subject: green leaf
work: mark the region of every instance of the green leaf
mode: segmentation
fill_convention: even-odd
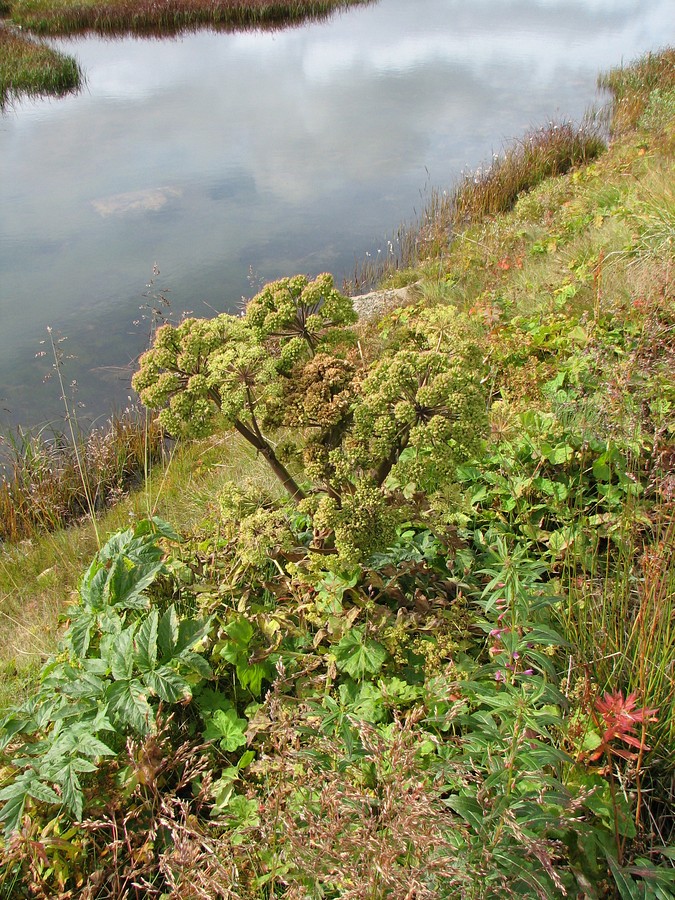
[[[18,775],[16,779],[0,791],[0,801],[7,801],[0,812],[0,822],[5,822],[5,833],[6,837],[19,828],[27,797],[33,784],[39,782],[37,775],[34,770],[30,769]]]
[[[611,853],[607,852],[606,858],[620,896],[622,900],[640,900],[640,892],[637,885],[630,876],[627,871],[621,867]]]
[[[361,680],[368,674],[375,674],[380,671],[387,657],[387,650],[377,641],[365,639],[365,628],[353,628],[347,632],[336,646],[334,651],[337,667],[356,680]]]
[[[484,823],[484,815],[483,810],[479,803],[474,798],[458,795],[453,795],[443,801],[443,803],[452,809],[473,827],[477,833],[482,832]]]
[[[174,605],[171,605],[162,616],[158,625],[158,646],[163,659],[173,658],[178,637],[179,628],[178,619]]]
[[[73,614],[70,626],[65,636],[66,642],[69,644],[76,656],[81,658],[85,656],[88,650],[91,638],[91,632],[97,621],[97,616],[89,609],[85,607],[83,608],[76,608],[76,613]]]
[[[246,619],[242,617],[228,624],[224,629],[230,640],[243,649],[247,649],[254,635],[254,630],[250,622]]]
[[[41,802],[57,805],[61,805],[62,801],[61,797],[50,787],[46,784],[34,778],[26,785],[26,793],[35,799]]]
[[[138,680],[122,680],[111,683],[106,690],[106,698],[108,702],[108,711],[111,716],[118,719],[122,723],[132,726],[138,733],[143,735],[152,730],[153,713],[147,698],[147,692]]]
[[[212,673],[210,665],[206,659],[198,653],[191,651],[184,651],[179,658],[181,672],[193,673],[203,679],[209,679]]]
[[[63,793],[63,803],[70,811],[75,819],[79,822],[82,818],[84,800],[81,785],[77,773],[77,769],[73,760],[68,763],[59,774],[59,777],[54,779],[61,786]]]
[[[189,685],[183,677],[167,666],[163,666],[155,670],[145,673],[143,680],[150,690],[166,702],[172,704],[181,701],[189,701],[193,696]]]
[[[246,737],[245,733],[248,726],[247,721],[238,717],[235,709],[224,710],[218,709],[208,721],[203,734],[205,740],[218,741],[221,748],[226,751],[232,751],[246,744]]]
[[[118,635],[113,642],[109,652],[108,659],[112,675],[116,681],[129,679],[132,675],[134,659],[133,646],[134,633],[136,629],[136,622]]]
[[[136,664],[141,671],[146,671],[154,669],[157,661],[158,626],[159,618],[157,610],[153,609],[150,613],[143,621],[135,637],[134,643],[135,659]]]
[[[208,636],[212,619],[209,618],[205,620],[191,619],[184,619],[180,621],[178,631],[175,647],[175,653],[180,654],[192,648],[203,639]]]

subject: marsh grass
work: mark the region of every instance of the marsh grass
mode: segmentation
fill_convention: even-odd
[[[669,48],[660,53],[648,54],[640,60],[627,67],[616,68],[599,78],[599,86],[609,91],[612,95],[612,119],[611,130],[613,135],[617,136],[638,127],[641,118],[649,106],[655,90],[666,96],[675,86],[675,50]],[[642,123],[649,127],[649,121]]]
[[[341,8],[371,0],[167,0],[159,4],[151,0],[52,0],[15,0],[11,8],[12,22],[39,34],[59,35],[93,31],[106,35],[132,32],[168,34],[203,27],[232,30],[252,28],[278,27],[324,17]]]
[[[605,149],[599,126],[590,119],[578,126],[570,122],[553,123],[528,133],[495,156],[490,165],[464,174],[453,190],[428,189],[421,215],[412,223],[400,225],[395,235],[387,244],[387,252],[370,255],[355,267],[353,278],[345,287],[352,293],[367,289],[383,279],[390,285],[416,279],[405,274],[428,261],[437,262],[447,255],[457,234],[486,220],[511,211],[519,198],[547,180],[564,174],[597,158]]]
[[[0,110],[21,94],[35,96],[46,93],[61,95],[75,91],[82,85],[83,76],[79,66],[73,58],[60,53],[44,43],[3,24],[0,24]]]

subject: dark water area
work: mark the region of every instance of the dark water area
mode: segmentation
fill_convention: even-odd
[[[53,43],[79,60],[88,80],[81,94],[57,100],[22,101],[0,119],[0,428],[63,421],[63,408],[52,372],[46,331],[66,337],[62,374],[68,387],[74,380],[83,420],[127,405],[134,362],[148,342],[150,296],[165,292],[176,320],[187,310],[198,316],[234,310],[266,280],[296,273],[332,272],[339,284],[368,253],[384,252],[400,221],[413,219],[424,204],[424,185],[449,188],[462,171],[480,165],[509,140],[554,118],[579,121],[589,107],[602,101],[596,90],[597,73],[673,43],[675,28],[671,0],[384,0],[285,32],[199,33],[163,40],[81,38]]]

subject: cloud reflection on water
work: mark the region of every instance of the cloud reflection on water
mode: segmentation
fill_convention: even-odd
[[[387,238],[402,218],[411,216],[426,178],[445,186],[467,165],[475,166],[506,140],[554,115],[579,118],[594,96],[597,72],[665,43],[673,34],[670,0],[423,0],[383,0],[372,6],[353,9],[326,22],[274,33],[217,34],[204,32],[163,41],[80,39],[59,44],[79,58],[89,81],[82,94],[57,101],[25,102],[0,123],[3,174],[0,190],[0,397],[6,396],[16,418],[39,419],[48,406],[31,358],[47,323],[67,331],[82,368],[124,362],[141,348],[142,336],[129,337],[153,263],[158,261],[175,306],[207,311],[200,301],[225,309],[250,289],[245,275],[251,265],[264,277],[327,268],[342,276],[372,241]],[[132,215],[98,216],[95,205],[115,195],[154,197],[160,188],[172,202],[136,206]],[[110,386],[85,377],[89,405],[110,395]]]

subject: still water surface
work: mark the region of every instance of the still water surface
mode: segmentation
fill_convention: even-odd
[[[67,337],[66,382],[78,381],[78,399],[92,416],[126,404],[133,361],[147,342],[148,324],[141,311],[155,264],[159,269],[152,292],[168,289],[174,317],[188,309],[198,316],[235,308],[265,280],[301,272],[332,271],[339,284],[366,252],[383,248],[401,220],[414,218],[425,183],[448,188],[463,169],[479,165],[508,140],[555,117],[578,120],[597,98],[597,73],[673,42],[672,0],[382,0],[321,22],[275,33],[199,33],[168,40],[82,38],[57,44],[78,58],[88,78],[81,94],[59,100],[20,102],[0,122],[0,426],[38,423],[61,416],[57,384],[42,381],[50,369],[49,357],[38,357],[49,326]]]

